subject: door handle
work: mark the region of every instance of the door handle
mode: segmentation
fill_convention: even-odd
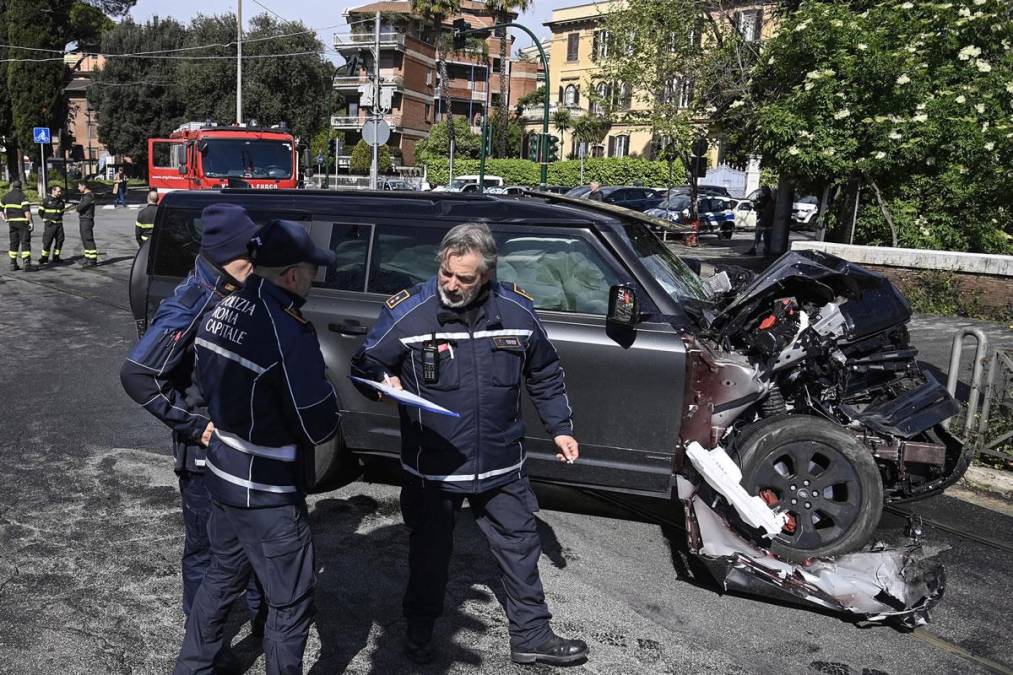
[[[366,327],[357,323],[347,322],[341,323],[332,323],[328,324],[328,329],[332,332],[348,336],[364,335],[368,332]]]

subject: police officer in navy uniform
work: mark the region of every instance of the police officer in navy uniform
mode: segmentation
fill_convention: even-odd
[[[379,318],[352,362],[352,373],[363,378],[388,382],[460,414],[455,418],[401,405],[400,409],[403,479],[400,507],[409,530],[409,581],[402,605],[407,624],[405,652],[414,662],[425,663],[435,658],[431,643],[434,621],[442,613],[456,516],[466,497],[502,573],[513,662],[569,665],[586,659],[586,643],[554,635],[537,567],[541,549],[534,514],[538,506],[527,477],[519,392],[523,381],[548,432],[555,438],[558,460],[571,463],[578,458],[562,367],[528,296],[513,285],[495,282],[496,245],[487,225],[462,224],[449,231],[441,243],[437,277],[388,298]],[[356,384],[366,397],[377,398],[377,389]]]
[[[207,527],[210,499],[205,482],[206,449],[213,427],[202,396],[194,379],[194,342],[201,320],[221,301],[240,288],[253,269],[247,246],[250,239],[259,229],[241,206],[230,204],[215,204],[204,209],[201,215],[203,230],[200,253],[190,274],[159,307],[148,330],[132,349],[121,369],[121,382],[126,392],[149,412],[172,429],[174,468],[178,476],[185,526],[185,537],[182,561],[183,590],[182,609],[189,616],[194,597],[210,561]],[[252,621],[260,607],[260,599],[254,582],[247,599]]]
[[[197,339],[197,379],[207,399],[214,430],[206,461],[208,487],[212,500],[209,531],[213,559],[196,597],[174,673],[181,674],[209,672],[213,656],[221,647],[230,603],[240,594],[251,567],[261,582],[269,606],[263,644],[268,674],[301,672],[303,653],[314,611],[314,551],[305,501],[304,462],[312,460],[311,448],[332,438],[338,430],[339,418],[335,391],[325,376],[323,359],[313,326],[299,313],[319,267],[334,265],[335,253],[315,247],[302,225],[288,221],[272,221],[251,242],[255,268],[243,289],[224,299],[200,324]]]

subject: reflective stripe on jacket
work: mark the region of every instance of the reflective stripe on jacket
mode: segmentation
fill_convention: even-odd
[[[161,303],[148,330],[132,349],[121,368],[120,377],[124,390],[150,413],[172,429],[175,470],[203,471],[205,467],[205,450],[199,441],[210,420],[203,397],[194,379],[194,340],[202,318],[220,301],[238,288],[232,281],[205,259],[198,257],[193,272],[177,286],[173,294]]]
[[[217,430],[207,452],[207,487],[216,500],[237,507],[264,507],[298,503],[304,499],[303,462],[312,460],[311,447],[329,441],[337,432],[339,423],[337,397],[326,376],[323,358],[314,328],[298,311],[305,300],[254,274],[241,290],[223,301],[201,321],[196,341],[197,379],[208,401],[208,410]]]
[[[474,493],[488,490],[526,475],[523,425],[520,406],[520,388],[523,381],[547,431],[553,436],[572,433],[571,414],[559,359],[529,300],[509,286],[493,282],[475,321],[470,326],[453,319],[458,314],[441,308],[435,279],[391,297],[352,363],[352,374],[379,382],[385,374],[398,376],[404,389],[460,414],[457,418],[400,406],[403,470],[423,483],[435,485],[446,491]],[[423,353],[426,347],[436,350],[439,363],[436,381],[425,381]],[[376,390],[356,384],[365,396],[376,399]]]
[[[30,204],[21,190],[12,190],[0,200],[5,217],[8,222],[28,222],[30,218]]]

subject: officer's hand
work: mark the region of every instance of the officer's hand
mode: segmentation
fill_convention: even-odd
[[[209,422],[207,426],[201,436],[200,443],[206,447],[209,445],[214,430],[214,426],[212,422]]]
[[[398,376],[389,376],[385,375],[384,380],[384,384],[385,384],[396,390],[403,390],[403,387]],[[379,397],[379,401],[385,401],[388,399],[380,392]]]
[[[555,443],[560,452],[555,455],[557,460],[571,464],[575,462],[579,457],[579,444],[572,436],[566,435],[559,435],[554,438]]]
[[[28,227],[29,231],[30,232],[34,231],[34,223],[33,221],[29,221]]]

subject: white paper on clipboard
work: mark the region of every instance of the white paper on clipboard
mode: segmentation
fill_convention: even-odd
[[[396,389],[382,382],[378,382],[354,376],[348,375],[351,380],[370,386],[381,392],[384,396],[397,401],[402,404],[419,408],[428,412],[455,417],[460,417],[459,413],[452,411],[407,391]]]

